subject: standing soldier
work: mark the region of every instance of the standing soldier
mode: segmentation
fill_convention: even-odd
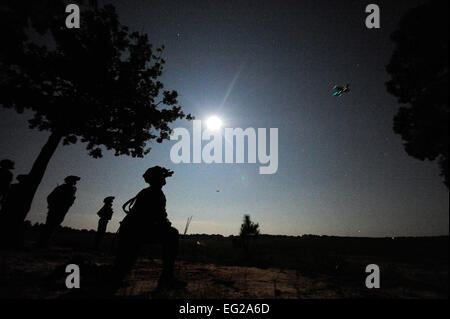
[[[26,215],[17,214],[17,212],[25,211],[19,206],[24,204],[21,200],[27,191],[27,187],[28,175],[21,174],[16,176],[17,183],[11,184],[7,197],[3,202],[2,208],[0,214],[0,247],[11,248],[18,248],[22,247],[23,241],[22,233],[23,229],[23,225]]]
[[[111,196],[104,198],[104,205],[99,211],[97,214],[100,218],[98,224],[98,229],[95,237],[94,248],[98,249],[100,245],[100,243],[106,231],[109,220],[111,220],[113,213],[112,204],[115,197]]]
[[[10,184],[13,178],[13,173],[10,171],[14,169],[14,162],[8,159],[4,159],[0,161],[0,206],[4,206],[3,205],[6,199],[10,186]]]
[[[139,250],[143,243],[158,242],[163,244],[163,270],[158,283],[158,289],[182,288],[187,284],[174,278],[174,266],[178,248],[179,233],[176,229],[172,227],[170,222],[167,218],[166,207],[166,198],[161,188],[166,184],[166,177],[172,176],[173,172],[158,166],[149,169],[144,173],[143,178],[150,186],[139,192],[137,196],[127,202],[123,206],[124,210],[127,214],[121,223],[120,229],[118,235],[118,242],[117,253],[115,263],[116,283],[120,284],[125,277],[131,270],[139,254]],[[127,211],[126,206],[132,207]]]
[[[40,237],[38,245],[40,247],[46,247],[52,235],[56,229],[63,221],[69,209],[73,204],[75,200],[76,187],[75,186],[80,177],[71,175],[73,176],[67,176],[64,180],[66,183],[56,187],[47,197],[48,207],[48,213],[45,225]]]

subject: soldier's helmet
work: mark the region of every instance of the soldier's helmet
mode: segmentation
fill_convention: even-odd
[[[8,169],[14,169],[14,162],[12,160],[6,159],[4,159],[0,161],[0,167]]]
[[[167,169],[163,167],[157,166],[155,166],[148,169],[147,170],[143,175],[144,178],[148,178],[147,177],[151,178],[156,177],[160,177],[164,178],[172,176],[174,172]]]
[[[113,201],[115,198],[114,196],[109,196],[103,199],[104,203],[108,203]]]
[[[63,180],[67,183],[75,182],[81,179],[80,177],[72,175],[68,176]]]

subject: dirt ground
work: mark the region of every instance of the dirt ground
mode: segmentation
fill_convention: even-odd
[[[155,289],[162,265],[159,259],[144,258],[139,259],[134,270],[127,281],[128,285],[120,289],[115,296],[120,298],[177,299],[323,299],[350,298],[448,298],[448,268],[436,272],[436,270],[427,272],[422,269],[400,264],[395,265],[396,269],[401,269],[412,280],[405,284],[387,276],[386,280],[381,279],[381,289],[369,289],[365,287],[365,276],[363,272],[353,280],[344,277],[327,274],[305,274],[298,270],[270,268],[264,269],[249,267],[225,266],[179,261],[176,265],[177,276],[188,283],[186,288],[156,294],[151,292]],[[71,248],[63,247],[54,247],[50,249],[40,251],[0,252],[0,298],[52,299],[74,296],[74,290],[78,298],[103,298],[101,294],[92,293],[100,278],[113,262],[113,257],[109,254],[88,250],[74,252]],[[67,289],[65,285],[65,266],[72,263],[80,265],[80,289]],[[447,280],[442,290],[428,284],[431,277],[438,281]],[[388,269],[394,265],[384,265],[381,269]]]

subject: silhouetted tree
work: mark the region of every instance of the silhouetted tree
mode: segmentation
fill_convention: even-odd
[[[65,7],[60,0],[21,1],[13,0],[3,0],[0,5],[0,37],[2,40],[2,45],[0,48],[0,65],[2,73],[7,71],[11,65],[19,63],[24,59],[25,48],[29,35],[29,27],[42,36],[49,29],[52,24],[61,21],[63,15],[65,11]]]
[[[250,215],[244,215],[244,219],[240,229],[240,236],[255,236],[259,235],[259,224],[257,223],[252,222],[250,218]]]
[[[394,119],[394,131],[402,136],[406,152],[411,156],[421,160],[438,160],[445,185],[449,186],[448,158],[449,136],[449,103],[448,88],[449,82],[448,45],[449,33],[448,29],[449,7],[448,1],[432,1],[419,7],[411,10],[402,18],[399,29],[392,34],[392,39],[396,47],[390,62],[386,69],[391,76],[391,80],[387,84],[388,91],[397,97],[400,103],[410,105],[406,107],[401,107]]]
[[[240,230],[240,236],[241,242],[245,250],[248,251],[249,249],[250,242],[252,238],[256,238],[259,234],[259,224],[257,223],[252,222],[250,218],[250,215],[244,215],[243,223],[242,224]]]
[[[1,10],[1,17],[13,24],[7,29],[14,33],[8,37],[9,48],[2,45],[0,56],[0,104],[5,107],[14,109],[20,113],[27,109],[32,110],[34,115],[29,121],[30,128],[49,131],[50,135],[31,168],[27,191],[22,198],[26,212],[18,212],[26,216],[50,159],[61,142],[65,145],[76,143],[78,139],[85,143],[90,156],[97,158],[102,156],[102,148],[114,151],[116,156],[123,155],[142,157],[151,150],[145,146],[148,141],[155,140],[160,143],[170,135],[169,123],[182,118],[190,119],[191,115],[185,115],[177,104],[177,91],[163,91],[163,84],[159,81],[165,60],[161,57],[164,47],[154,49],[149,42],[147,34],[132,32],[120,22],[113,6],[109,5],[102,8],[92,7],[81,12],[81,29],[67,29],[65,25],[66,14],[58,1],[39,1],[38,4],[48,4],[50,13],[59,10],[52,16],[45,15],[45,7],[38,10],[35,15],[27,5],[15,5],[15,1],[7,1]],[[40,33],[52,36],[46,45],[39,45],[27,40],[28,21]],[[16,11],[24,8],[25,13]]]

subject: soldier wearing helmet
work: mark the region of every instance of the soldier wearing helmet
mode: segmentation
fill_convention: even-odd
[[[17,183],[11,184],[8,194],[3,203],[0,215],[1,216],[0,227],[0,246],[7,247],[13,247],[18,248],[23,245],[22,238],[23,224],[26,216],[22,214],[17,214],[17,212],[23,212],[24,201],[22,199],[27,190],[28,175],[21,174],[16,176]]]
[[[163,246],[163,270],[158,283],[158,289],[182,288],[187,284],[174,278],[174,264],[178,249],[178,231],[172,227],[170,222],[167,217],[166,208],[166,198],[161,188],[166,184],[166,178],[172,176],[173,172],[159,166],[155,166],[147,170],[143,175],[144,179],[150,186],[140,191],[137,196],[123,204],[123,209],[127,214],[121,224],[118,236],[118,246],[115,264],[115,268],[119,284],[131,270],[133,265],[139,254],[139,250],[143,243],[161,242]]]
[[[100,245],[101,241],[103,237],[106,232],[108,222],[111,220],[113,213],[112,205],[115,198],[114,196],[108,196],[103,200],[104,204],[102,208],[99,210],[97,214],[100,218],[98,224],[98,229],[95,237],[94,246],[95,249],[98,249]]]
[[[38,245],[41,247],[46,247],[52,235],[56,229],[63,221],[69,209],[73,204],[75,200],[76,187],[75,186],[80,177],[71,175],[64,179],[65,183],[56,187],[47,197],[48,207],[48,213],[45,225],[40,237]]]

